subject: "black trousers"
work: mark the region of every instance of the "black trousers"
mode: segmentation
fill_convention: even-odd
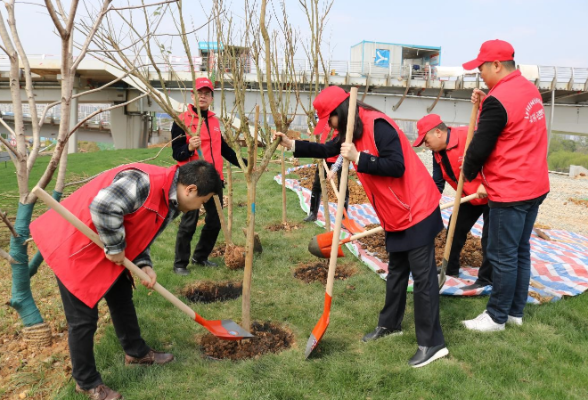
[[[205,212],[205,223],[202,229],[199,240],[194,250],[192,258],[196,260],[206,260],[213,249],[216,243],[221,227],[220,221],[213,198],[204,204]],[[176,240],[174,268],[186,268],[190,262],[191,248],[191,241],[196,230],[199,214],[199,210],[195,210],[183,214],[180,222]],[[222,201],[223,195],[222,190],[219,196],[222,205]]]
[[[316,200],[316,210],[312,210],[312,199],[311,202],[311,211],[317,212],[321,202],[321,196],[322,190],[320,180],[319,170],[318,167],[315,170],[315,174],[311,194]],[[340,188],[342,169],[341,167],[337,173],[338,183],[337,187]],[[345,204],[348,205],[349,191],[349,187],[347,186],[345,198]],[[327,166],[330,168],[334,163],[327,162]],[[325,171],[325,178],[327,173],[329,171]],[[331,184],[327,182],[328,186]]]
[[[100,374],[96,368],[93,348],[94,342],[94,335],[97,329],[98,313],[97,305],[92,309],[77,298],[57,279],[68,327],[68,341],[72,367],[72,376],[83,390],[89,390],[103,383]],[[141,336],[136,313],[132,298],[132,284],[131,279],[127,273],[123,272],[104,296],[108,306],[115,331],[125,353],[133,357],[143,358],[150,350]]]
[[[380,313],[378,326],[385,327],[391,331],[400,330],[404,315],[406,305],[407,289],[410,271],[412,272],[414,284],[413,288],[415,328],[418,345],[430,347],[440,345],[445,343],[439,319],[439,290],[434,251],[434,242],[427,245],[406,251],[389,253],[389,264],[386,285],[386,298],[384,307]]]
[[[487,204],[483,205],[473,205],[469,203],[464,203],[460,206],[451,249],[451,253],[448,262],[446,274],[451,275],[458,275],[460,266],[460,255],[466,241],[468,233],[482,214],[484,221],[481,240],[483,260],[481,267],[479,269],[477,283],[484,285],[492,285],[492,267],[486,256],[486,252],[488,240],[489,216],[489,208]]]

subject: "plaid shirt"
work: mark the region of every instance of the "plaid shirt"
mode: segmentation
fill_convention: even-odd
[[[150,188],[149,176],[141,171],[133,169],[119,172],[115,177],[112,184],[100,190],[90,205],[90,209],[92,220],[104,245],[106,254],[117,254],[123,251],[126,246],[124,220],[124,216],[138,210],[146,200],[149,194]],[[179,213],[177,201],[177,186],[178,172],[176,172],[169,193],[169,210],[163,223],[153,239],[154,240]],[[152,241],[146,249],[133,260],[137,266],[152,266],[150,255],[150,248]]]

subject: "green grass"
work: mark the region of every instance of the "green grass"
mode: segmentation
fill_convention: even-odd
[[[142,285],[135,293],[135,301],[144,338],[154,348],[174,352],[176,362],[161,367],[129,368],[124,367],[122,350],[110,324],[95,349],[97,362],[105,383],[123,393],[126,399],[475,399],[588,399],[588,321],[586,314],[588,299],[585,295],[539,306],[526,306],[525,326],[491,334],[478,334],[464,330],[459,321],[474,317],[484,309],[487,298],[462,298],[445,296],[441,298],[441,320],[450,356],[421,369],[411,369],[406,363],[416,350],[412,297],[409,293],[404,325],[405,336],[386,338],[370,344],[361,344],[358,339],[374,328],[385,294],[384,282],[354,259],[346,258],[345,262],[354,263],[359,272],[349,280],[335,282],[333,304],[329,329],[310,360],[304,360],[304,349],[310,333],[322,312],[324,289],[320,284],[305,284],[292,277],[296,263],[314,260],[306,248],[309,239],[322,230],[313,224],[290,233],[270,232],[263,228],[281,220],[280,187],[272,180],[280,165],[270,164],[270,171],[263,176],[258,189],[257,226],[265,251],[254,260],[252,315],[255,320],[270,320],[284,325],[294,333],[297,342],[291,350],[249,361],[211,361],[203,358],[195,339],[206,331],[155,293],[150,294]],[[242,272],[218,268],[193,268],[190,277],[181,277],[171,273],[177,219],[153,246],[152,253],[159,282],[177,295],[188,282],[204,279],[220,280],[241,278]],[[125,162],[146,158],[153,150],[103,152],[71,156],[69,171],[92,173]],[[223,303],[192,306],[207,319],[240,319],[240,299]],[[245,223],[245,207],[236,207],[236,203],[247,200],[243,174],[235,174],[235,241],[244,243],[240,230]],[[288,190],[289,220],[296,223],[304,217],[295,194]],[[58,399],[84,399],[74,393],[74,383],[70,381],[54,397]],[[0,190],[11,189],[2,178]],[[171,160],[165,153],[158,163]]]

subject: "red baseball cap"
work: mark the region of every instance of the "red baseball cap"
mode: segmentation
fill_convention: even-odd
[[[477,58],[462,65],[465,70],[473,70],[477,68],[485,62],[500,61],[510,61],[514,60],[514,54],[515,52],[513,46],[508,42],[497,39],[495,40],[490,40],[483,43]]]
[[[197,78],[195,82],[195,86],[196,90],[199,90],[204,88],[208,88],[212,91],[214,91],[214,87],[213,84],[210,79],[209,79],[205,77],[200,77],[202,78]],[[193,94],[193,90],[191,90],[192,92]]]
[[[417,127],[418,135],[417,139],[413,143],[413,147],[418,147],[422,144],[427,133],[439,125],[443,122],[438,114],[429,114],[422,118],[417,122]]]
[[[317,113],[319,120],[312,133],[315,135],[321,134],[327,127],[330,115],[340,104],[350,96],[344,89],[336,86],[331,86],[322,90],[313,101],[313,106]]]

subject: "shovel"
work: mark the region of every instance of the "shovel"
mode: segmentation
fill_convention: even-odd
[[[178,308],[217,337],[224,340],[239,340],[254,337],[251,333],[247,332],[232,320],[206,320],[158,283],[156,283],[153,288],[156,291]],[[54,210],[63,217],[77,229],[102,249],[104,246],[100,239],[99,235],[86,225],[60,203],[55,200],[44,190],[37,186],[31,191],[36,195],[48,206]],[[131,261],[125,258],[123,264],[125,268],[132,272],[144,281],[150,281],[150,277]]]
[[[361,226],[354,220],[350,219],[344,207],[343,212],[344,217],[342,221],[343,226],[352,234],[357,234],[365,231],[365,229]],[[340,194],[333,181],[334,180],[329,180],[338,200],[341,196],[341,192]],[[325,221],[328,214],[328,205],[324,207],[325,211]],[[325,170],[328,171],[328,167],[327,162],[323,160]]]
[[[307,342],[305,353],[307,359],[316,347],[327,329],[329,324],[333,288],[337,261],[337,253],[342,221],[344,206],[344,196],[339,196],[332,242],[325,297],[323,314],[315,326]],[[348,119],[347,123],[346,132],[345,143],[352,143],[353,131],[356,115],[357,87],[352,87],[350,91]],[[345,193],[347,187],[347,183],[349,167],[349,162],[346,158],[343,163],[343,167],[340,185],[341,193]]]
[[[308,251],[315,256],[321,258],[328,258],[330,254],[333,232],[325,232],[312,238],[308,246]],[[345,257],[341,247],[343,244],[363,238],[383,231],[383,227],[376,227],[376,228],[359,233],[346,238],[339,242],[338,257]],[[478,197],[477,194],[472,194],[461,199],[461,203],[468,202]],[[453,201],[444,204],[440,206],[440,210],[443,210],[455,206]]]
[[[442,288],[446,280],[446,271],[451,250],[452,243],[459,211],[461,197],[463,192],[464,180],[463,170],[461,169],[457,188],[452,216],[450,222],[441,269],[439,276],[439,289]],[[475,125],[479,108],[479,101],[473,103],[469,124],[467,137],[463,157],[464,161],[468,147],[473,137]]]

